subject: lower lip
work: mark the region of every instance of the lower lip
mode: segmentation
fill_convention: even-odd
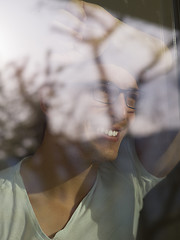
[[[117,142],[119,140],[120,136],[120,132],[119,131],[117,136],[109,136],[105,134],[102,135],[102,138],[107,139],[109,141],[113,142]]]

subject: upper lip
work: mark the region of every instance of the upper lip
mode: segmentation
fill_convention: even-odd
[[[90,126],[94,129],[101,129],[110,131],[110,130],[119,132],[122,131],[127,128],[127,123],[125,122],[120,122],[122,123],[118,123],[112,124],[112,125],[108,127],[106,126],[92,125]]]
[[[127,126],[127,124],[123,123],[124,124],[120,123],[122,124],[116,124],[112,126],[111,130],[116,131],[120,131],[124,130]]]

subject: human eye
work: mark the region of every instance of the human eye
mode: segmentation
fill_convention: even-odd
[[[127,106],[131,108],[135,109],[136,103],[139,97],[139,91],[137,90],[129,90],[127,91],[126,100]]]

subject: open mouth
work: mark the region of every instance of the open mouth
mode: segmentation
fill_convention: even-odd
[[[124,135],[125,127],[124,128],[118,129],[109,129],[97,128],[96,131],[99,137],[98,136],[99,141],[100,141],[104,142],[102,141],[118,142],[120,138]]]
[[[109,137],[117,137],[120,131],[118,130],[113,130],[109,129],[111,130],[100,128],[98,128],[97,131],[99,133],[105,135]]]
[[[92,133],[94,138],[98,139],[98,141],[102,140],[100,141],[106,140],[115,142],[119,140],[123,135],[124,137],[127,128],[127,124],[123,124],[125,123],[121,124],[116,124],[108,128],[108,127],[97,125],[89,124],[88,127],[90,133]]]

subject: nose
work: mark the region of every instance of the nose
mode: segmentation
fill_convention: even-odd
[[[117,100],[113,103],[112,109],[114,117],[115,117],[116,121],[126,121],[128,116],[127,111],[127,107],[124,95],[123,93],[119,93],[121,94],[119,95]]]

